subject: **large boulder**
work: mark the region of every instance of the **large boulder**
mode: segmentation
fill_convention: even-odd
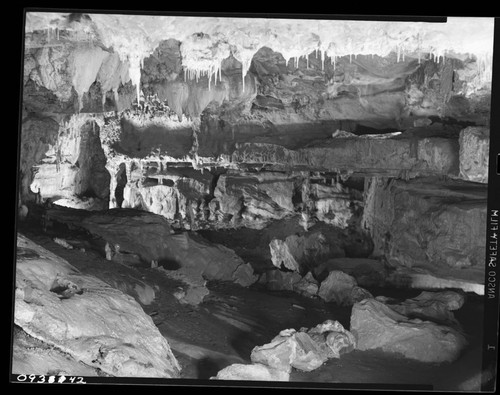
[[[309,267],[314,267],[317,263],[330,258],[344,256],[345,254],[342,247],[330,244],[328,239],[321,231],[315,231],[300,235],[294,234],[287,237],[283,240],[279,239],[273,239],[269,245],[273,265],[279,268],[284,268],[302,273],[308,272]]]
[[[95,237],[103,240],[103,245],[108,244],[106,253],[108,258],[126,262],[132,256],[135,263],[143,263],[149,266],[152,260],[159,261],[166,258],[169,247],[166,241],[173,232],[167,220],[163,217],[149,212],[132,209],[114,209],[90,212],[75,209],[59,207],[51,207],[45,213],[45,223],[56,223],[64,225],[71,229],[85,230]]]
[[[368,291],[358,286],[356,280],[351,276],[341,271],[336,270],[330,272],[327,278],[321,282],[318,292],[318,296],[327,302],[334,302],[339,305],[351,305],[366,298],[371,298],[372,296]]]
[[[379,349],[386,352],[400,354],[407,358],[427,362],[451,362],[457,359],[467,343],[463,334],[453,328],[418,319],[411,319],[395,311],[385,304],[375,299],[367,299],[355,304],[352,308],[350,330],[356,338],[357,344],[356,348],[360,350],[368,350]]]
[[[243,286],[248,286],[256,282],[258,278],[253,272],[251,265],[245,262],[232,250],[222,245],[209,242],[197,234],[192,234],[188,232],[182,232],[168,237],[163,241],[167,246],[167,251],[165,254],[166,261],[175,262],[180,266],[178,270],[191,277],[201,277],[206,280],[212,280],[231,281],[239,284]]]
[[[340,355],[354,350],[356,344],[356,340],[353,334],[347,330],[337,321],[332,320],[328,320],[306,331],[309,336],[315,341],[318,346],[325,354],[329,358],[340,358]]]
[[[14,334],[12,346],[12,374],[26,374],[26,372],[37,375],[54,375],[97,376],[98,369],[93,367],[88,366],[72,357],[72,356],[62,351],[28,335],[24,331],[18,327],[14,326]]]
[[[30,186],[32,192],[39,193],[43,200],[50,198],[57,203],[77,205],[81,204],[80,208],[102,209],[108,206],[110,187],[110,176],[105,166],[107,159],[103,150],[99,135],[100,129],[95,119],[87,114],[75,114],[66,123],[62,121],[52,146],[45,146],[45,151],[42,159],[33,170],[33,180]],[[82,199],[83,196],[94,197],[91,202]],[[60,198],[65,200],[59,202]]]
[[[253,228],[262,228],[272,220],[280,219],[293,212],[294,208],[292,198],[294,186],[293,179],[288,179],[284,174],[270,172],[261,174],[239,172],[235,174],[220,175],[214,193],[218,207],[216,211],[234,225],[244,225]]]
[[[180,367],[167,341],[158,330],[152,320],[132,297],[127,295],[92,276],[84,275],[66,261],[19,234],[17,243],[18,249],[16,271],[16,279],[14,323],[21,328],[29,335],[69,355],[75,360],[112,376],[179,378]]]
[[[293,329],[288,329],[282,331],[269,343],[262,346],[258,346],[253,349],[251,355],[251,359],[253,363],[260,363],[279,370],[289,373],[293,367],[305,371],[310,371],[315,369],[322,365],[327,359],[325,355],[307,333],[303,332],[298,332]]]

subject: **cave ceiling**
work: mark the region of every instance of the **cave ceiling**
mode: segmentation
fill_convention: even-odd
[[[153,97],[158,101],[149,103],[149,111],[158,110],[158,103],[167,105],[170,114],[196,122],[215,115],[219,123],[216,127],[226,134],[236,124],[244,140],[246,131],[244,125],[251,124],[262,137],[288,135],[285,147],[296,148],[304,143],[295,132],[310,124],[310,134],[320,138],[336,129],[365,133],[375,130],[383,132],[430,126],[439,120],[442,125],[458,123],[462,126],[488,124],[493,36],[493,18],[448,18],[446,23],[369,21],[226,17],[27,12],[26,19],[23,108],[25,112],[68,114],[81,112],[96,113],[130,110]]]

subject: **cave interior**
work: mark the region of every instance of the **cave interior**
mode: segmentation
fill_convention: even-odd
[[[123,377],[139,377],[381,385],[424,385],[443,390],[477,390],[493,373],[481,371],[481,357],[484,286],[493,28],[493,18],[448,18],[446,23],[244,18],[82,13],[27,12],[26,16],[18,175],[18,216],[12,373]]]

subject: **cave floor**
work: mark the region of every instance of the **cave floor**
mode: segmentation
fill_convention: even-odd
[[[283,329],[290,328],[312,327],[329,319],[337,320],[348,330],[351,307],[342,307],[316,299],[307,298],[292,292],[284,291],[269,291],[256,284],[247,288],[227,282],[209,282],[207,286],[211,293],[196,307],[180,303],[173,295],[180,282],[160,274],[156,269],[127,266],[107,260],[93,249],[67,249],[53,241],[54,237],[66,237],[51,232],[45,233],[36,225],[24,223],[18,227],[18,231],[50,251],[62,257],[82,272],[96,277],[110,284],[143,282],[155,288],[156,299],[151,303],[142,307],[168,341],[182,369],[181,379],[207,379],[216,375],[219,370],[233,363],[251,363],[250,354],[253,347],[267,343]],[[481,369],[482,305],[481,299],[472,295],[461,309],[454,313],[469,337],[470,345],[456,362],[438,365],[413,361],[376,351],[354,351],[344,355],[339,359],[331,359],[319,368],[311,372],[292,371],[290,381],[309,383],[348,383],[365,384],[369,388],[370,384],[431,384],[436,389],[446,390],[456,387],[457,383],[475,377]],[[412,297],[418,294],[418,290],[380,290],[370,290],[375,296]]]

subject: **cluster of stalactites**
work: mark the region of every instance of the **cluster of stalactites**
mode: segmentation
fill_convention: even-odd
[[[191,80],[195,80],[198,84],[199,78],[205,76],[208,80],[208,89],[211,90],[212,79],[214,84],[216,84],[218,79],[220,84],[222,80],[221,63],[217,64],[212,64],[208,69],[200,68],[195,69],[186,67],[184,67],[184,81]]]

